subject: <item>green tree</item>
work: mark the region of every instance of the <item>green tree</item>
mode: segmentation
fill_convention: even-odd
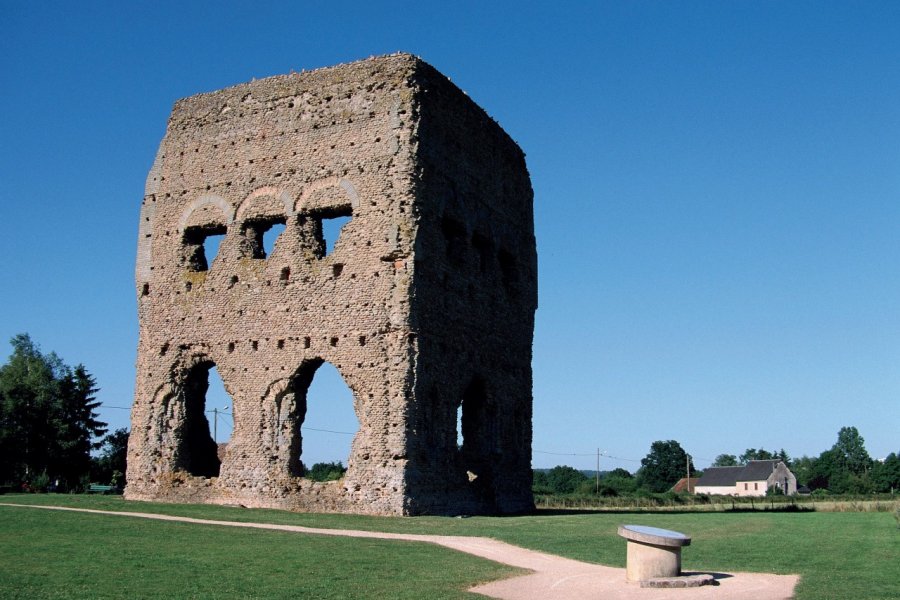
[[[838,433],[838,439],[831,449],[822,452],[815,462],[807,485],[813,490],[826,489],[834,493],[866,493],[876,490],[877,483],[868,472],[873,463],[864,446],[864,441],[855,427],[843,427]]]
[[[616,468],[609,472],[605,475],[604,479],[608,478],[612,478],[633,479],[633,476],[630,472],[623,468]]]
[[[641,461],[642,465],[637,475],[638,486],[649,491],[657,493],[667,491],[681,478],[686,476],[687,472],[694,473],[694,468],[686,453],[676,440],[652,442],[650,453]]]
[[[99,404],[94,397],[97,390],[94,380],[80,364],[74,370],[53,353],[43,355],[27,334],[19,334],[10,341],[14,351],[6,364],[0,366],[0,451],[4,459],[0,462],[0,480],[11,482],[31,481],[38,477],[51,481],[62,480],[70,485],[76,484],[89,472],[92,438],[105,433],[105,424],[98,420],[95,411]]]
[[[539,494],[552,494],[553,492],[548,481],[546,472],[542,470],[533,470],[532,492]]]
[[[892,453],[887,456],[883,462],[876,461],[873,465],[872,474],[872,480],[876,491],[885,493],[900,490],[900,456],[896,453]]]
[[[101,453],[92,461],[91,480],[103,484],[109,484],[119,488],[124,487],[127,467],[127,449],[129,434],[127,428],[120,428],[105,436],[102,441],[100,447]]]
[[[6,364],[0,367],[0,404],[3,412],[2,431],[0,435],[4,460],[0,462],[3,480],[13,482],[28,481],[48,470],[50,461],[51,447],[54,443],[52,428],[53,407],[57,394],[57,379],[61,376],[62,362],[54,355],[43,356],[27,335],[21,334],[12,338],[13,353]]]
[[[820,489],[830,489],[830,482],[839,471],[836,459],[835,454],[832,450],[825,450],[814,461],[810,470],[807,485],[812,491]]]
[[[872,460],[865,448],[864,440],[855,427],[842,427],[838,433],[838,439],[832,449],[839,468],[856,475],[863,475],[871,466]]]
[[[616,468],[604,476],[601,480],[601,495],[616,496],[631,494],[637,490],[637,482],[631,473],[622,468]]]
[[[791,460],[789,467],[795,476],[799,485],[805,485],[809,486],[810,482],[814,475],[815,464],[817,459],[814,457],[804,456]]]
[[[581,483],[590,480],[585,474],[569,466],[557,466],[546,472],[546,481],[550,488],[556,493],[562,494],[574,492]]]
[[[715,459],[711,466],[716,467],[738,466],[738,460],[735,455],[727,454],[720,454]]]
[[[322,463],[315,463],[305,475],[310,480],[322,482],[339,480],[347,470],[340,461],[336,462]]]
[[[774,454],[764,449],[748,448],[739,458],[740,464],[746,464],[753,460],[771,460],[777,457]]]
[[[99,448],[102,442],[95,443],[92,441],[106,433],[106,424],[97,419],[96,411],[101,404],[95,398],[98,389],[94,378],[86,370],[82,364],[72,369],[64,366],[63,375],[59,381],[57,405],[53,419],[52,427],[55,432],[55,443],[53,447],[53,459],[56,466],[56,474],[72,487],[91,470],[91,450]]]

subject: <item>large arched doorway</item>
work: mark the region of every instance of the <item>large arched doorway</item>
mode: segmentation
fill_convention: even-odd
[[[314,359],[303,363],[291,378],[290,385],[295,401],[290,457],[288,463],[289,470],[293,476],[307,476],[316,465],[347,468],[353,438],[360,427],[354,407],[354,394],[337,369],[330,363],[321,359]],[[323,472],[320,467],[316,472]]]
[[[219,456],[217,442],[213,439],[210,427],[210,421],[207,415],[207,396],[210,386],[210,371],[216,367],[211,360],[204,360],[192,366],[188,371],[183,386],[184,418],[179,439],[177,466],[192,475],[203,477],[218,477],[221,463]]]

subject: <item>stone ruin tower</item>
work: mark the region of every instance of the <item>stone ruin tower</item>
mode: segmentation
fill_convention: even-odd
[[[531,509],[532,337],[537,298],[531,186],[521,150],[492,119],[444,76],[416,56],[397,54],[314,71],[269,78],[177,101],[148,180],[140,216],[136,285],[140,326],[136,387],[129,447],[126,498],[393,515],[514,513]],[[352,392],[358,424],[343,480],[319,484],[302,477],[302,434],[307,390],[319,366],[327,361],[337,369]],[[209,370],[215,365],[232,400],[234,431],[224,452],[218,452],[204,412]],[[349,216],[332,251],[325,253],[322,221]],[[286,226],[267,255],[261,238],[276,223]],[[205,238],[225,234],[213,261],[204,256]]]

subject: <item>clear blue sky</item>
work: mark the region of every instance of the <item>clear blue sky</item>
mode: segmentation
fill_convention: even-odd
[[[83,362],[99,381],[101,400],[110,407],[131,405],[137,337],[133,276],[139,206],[145,180],[175,99],[271,75],[320,67],[400,50],[418,54],[448,76],[499,121],[524,150],[534,185],[541,299],[534,341],[534,466],[594,467],[594,457],[544,454],[606,452],[602,467],[636,468],[654,440],[676,439],[705,467],[717,455],[757,447],[814,455],[832,446],[840,426],[856,425],[875,458],[900,449],[900,3],[892,2],[303,2],[0,2],[0,341],[23,331],[70,363]],[[349,400],[322,400],[312,407],[307,426],[338,431],[356,430]],[[346,460],[349,436],[308,431],[304,461]],[[129,411],[105,407],[101,416],[115,427],[127,424]],[[315,382],[327,397],[338,377]]]

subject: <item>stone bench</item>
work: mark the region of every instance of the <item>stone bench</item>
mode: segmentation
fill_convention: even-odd
[[[681,547],[691,544],[691,538],[683,533],[657,528],[637,525],[623,525],[618,528],[618,535],[627,540],[626,580],[630,582],[645,582],[652,579],[677,577],[681,576]]]

